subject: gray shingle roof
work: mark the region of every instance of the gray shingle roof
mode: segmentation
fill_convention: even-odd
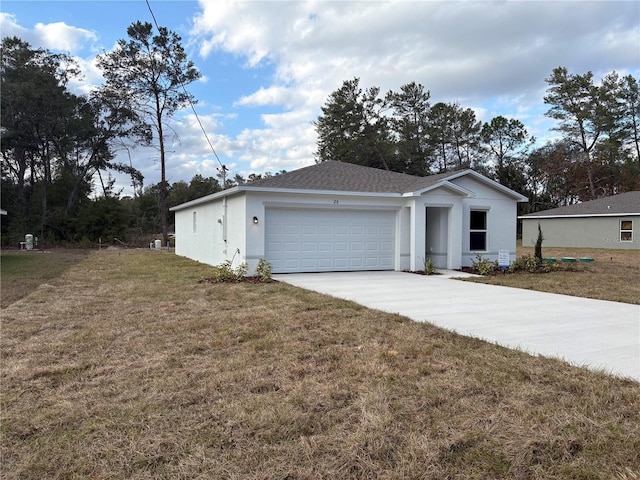
[[[353,192],[402,193],[414,192],[433,185],[439,181],[458,173],[452,172],[422,177],[399,173],[342,162],[334,161],[327,161],[317,164],[274,176],[253,181],[246,184],[247,187],[311,190],[346,191]]]
[[[601,198],[577,204],[531,213],[523,216],[523,218],[534,217],[571,216],[576,215],[584,216],[593,215],[630,214],[640,214],[640,191],[633,191],[611,196]]]

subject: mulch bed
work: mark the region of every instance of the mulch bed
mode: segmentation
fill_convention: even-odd
[[[245,276],[241,278],[236,278],[220,279],[211,277],[202,279],[197,282],[203,284],[231,283],[250,283],[254,284],[263,283],[272,283],[277,281],[272,279],[264,280],[258,276]]]

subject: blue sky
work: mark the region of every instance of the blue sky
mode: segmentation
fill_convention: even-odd
[[[538,139],[550,138],[552,124],[544,115],[545,79],[556,66],[565,66],[573,73],[593,72],[597,79],[614,69],[622,74],[640,75],[640,1],[499,1],[446,2],[442,1],[303,1],[149,0],[157,22],[182,36],[184,46],[204,78],[188,87],[198,100],[196,109],[219,157],[233,175],[296,169],[313,163],[317,137],[312,125],[329,94],[346,80],[359,77],[361,87],[379,86],[383,93],[415,80],[431,92],[431,101],[458,101],[463,108],[473,108],[481,120],[488,121],[498,115],[520,119]],[[119,38],[126,38],[126,28],[135,21],[153,21],[145,0],[63,1],[3,0],[0,6],[0,35],[17,36],[35,46],[68,53],[78,58],[86,77],[71,86],[81,93],[103,81],[94,63],[95,55],[112,49]],[[175,134],[166,170],[168,181],[189,180],[196,174],[216,176],[218,164],[190,110],[177,115],[172,125]],[[159,182],[160,176],[155,150],[131,150],[132,162],[145,175],[145,186]],[[126,178],[117,179],[125,195],[131,191]]]

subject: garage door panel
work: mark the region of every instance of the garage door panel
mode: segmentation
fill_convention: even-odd
[[[333,266],[333,262],[331,258],[320,258],[317,263],[318,267],[322,269],[329,269]]]
[[[333,249],[332,247],[332,243],[331,242],[321,241],[322,242],[318,242],[318,251],[322,253],[331,253]]]
[[[348,252],[349,250],[349,245],[345,242],[336,242],[333,244],[333,248],[334,252],[339,253]]]
[[[317,242],[301,242],[301,251],[305,253],[314,253],[318,251],[318,247],[316,243]]]
[[[366,251],[367,253],[376,252],[382,251],[378,242],[367,242],[365,245]]]
[[[303,258],[300,263],[301,267],[304,269],[315,269],[316,265],[316,263],[315,259],[311,258]]]
[[[265,250],[265,258],[272,264],[274,273],[313,271],[328,271],[374,269],[394,269],[395,221],[395,211],[375,211],[267,208],[265,218],[266,227]]]
[[[344,225],[336,225],[334,228],[334,235],[339,236],[347,236],[350,234],[349,229],[349,227]]]
[[[379,268],[380,266],[380,262],[378,258],[376,257],[369,257],[365,259],[365,266],[372,268]]]
[[[297,241],[292,241],[290,242],[284,242],[283,246],[283,250],[286,252],[294,252],[299,250],[299,242]]]
[[[363,243],[361,242],[350,242],[349,245],[349,251],[355,253],[359,253],[363,252]]]

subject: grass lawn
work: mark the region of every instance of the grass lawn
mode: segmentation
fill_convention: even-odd
[[[242,479],[640,479],[640,384],[449,333],[435,327],[279,283],[257,284],[200,284],[197,280],[210,276],[211,268],[165,252],[145,250],[104,250],[68,260],[55,277],[39,277],[30,284],[32,292],[25,296],[10,293],[17,273],[5,275],[5,253],[2,257],[2,329],[0,338],[1,478],[40,479],[84,478],[101,479],[199,478]],[[14,300],[4,303],[5,287]]]
[[[88,250],[66,249],[52,251],[3,251],[0,255],[1,287],[2,287],[1,308],[4,308],[19,299],[25,296],[34,290],[42,283],[55,280],[68,268],[78,261],[87,257],[92,252]]]
[[[558,270],[550,273],[536,274],[509,274],[478,278],[469,280],[479,282],[590,298],[636,304],[640,304],[640,250],[623,250],[548,248],[543,247],[543,257],[555,257],[558,262]],[[559,261],[563,257],[587,257],[595,259],[593,263],[564,264]],[[534,255],[534,247],[518,247],[517,256]]]

